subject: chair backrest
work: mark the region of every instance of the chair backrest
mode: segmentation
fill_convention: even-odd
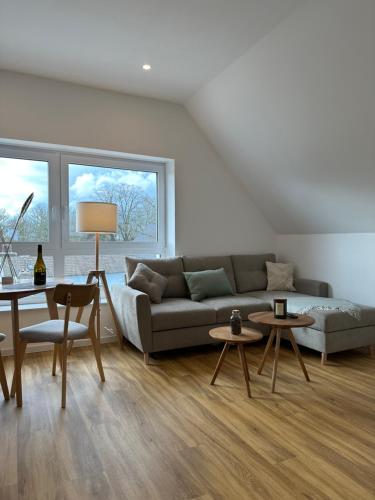
[[[57,304],[67,305],[68,297],[70,294],[70,307],[82,307],[86,306],[92,302],[95,297],[98,287],[96,283],[91,284],[78,285],[74,284],[58,284],[55,289],[53,299]]]
[[[58,284],[55,289],[53,299],[57,304],[66,305],[64,321],[64,339],[66,339],[68,332],[68,326],[70,315],[70,308],[75,307],[82,308],[93,302],[89,319],[89,328],[95,329],[95,319],[99,304],[99,288],[97,282],[87,285]],[[76,321],[79,322],[80,318],[80,311],[78,311]]]

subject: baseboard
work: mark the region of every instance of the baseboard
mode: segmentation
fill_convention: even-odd
[[[53,343],[49,344],[45,343],[41,344],[36,343],[34,344],[28,344],[26,353],[38,352],[51,351],[53,348]],[[105,336],[101,338],[101,344],[111,343],[118,342],[118,339],[116,335],[110,336]],[[74,342],[74,346],[78,347],[82,347],[91,345],[90,339],[81,339]],[[1,350],[2,356],[12,356],[14,352],[12,348],[8,348]]]

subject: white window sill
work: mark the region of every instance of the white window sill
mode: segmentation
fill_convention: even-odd
[[[43,302],[39,303],[35,303],[19,304],[19,311],[38,310],[48,310],[48,308],[47,303]],[[0,314],[3,313],[7,313],[11,311],[11,307],[9,303],[2,305],[0,305]],[[105,297],[101,297],[100,303],[103,304],[107,304],[107,301]],[[57,304],[58,309],[63,308],[64,308],[64,306]]]

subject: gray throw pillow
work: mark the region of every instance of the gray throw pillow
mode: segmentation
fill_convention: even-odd
[[[194,272],[183,272],[190,292],[191,298],[194,301],[199,301],[205,298],[229,295],[233,295],[233,291],[228,278],[223,267],[215,270],[209,270]]]
[[[267,291],[294,291],[296,290],[293,284],[293,264],[289,263],[275,263],[266,261],[268,285],[267,283]]]
[[[142,263],[138,263],[134,272],[127,284],[130,287],[145,293],[149,296],[151,301],[155,303],[161,303],[162,298],[163,294],[166,289],[168,282],[167,278],[149,268],[148,266]]]

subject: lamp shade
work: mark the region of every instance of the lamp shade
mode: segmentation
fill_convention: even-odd
[[[98,202],[78,202],[76,206],[76,232],[99,233],[117,233],[117,205],[112,203]]]

